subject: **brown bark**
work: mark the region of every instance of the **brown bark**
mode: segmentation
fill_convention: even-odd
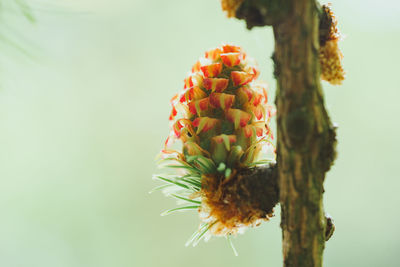
[[[275,40],[275,51],[273,57],[277,82],[276,104],[277,108],[277,158],[281,211],[281,226],[283,234],[283,246],[284,266],[308,267],[317,266],[322,266],[322,257],[325,241],[331,235],[333,227],[327,224],[330,220],[325,219],[322,202],[324,178],[334,159],[335,132],[325,108],[320,81],[320,67],[318,59],[319,51],[319,32],[321,10],[315,0],[249,0],[244,2],[237,13],[238,17],[246,19],[249,28],[262,25],[273,25]]]
[[[320,82],[320,74],[318,57],[319,53],[319,42],[318,29],[319,23],[317,6],[314,0],[292,0],[287,2],[289,8],[286,19],[274,27],[275,43],[275,59],[278,88],[276,99],[278,135],[277,153],[279,169],[280,202],[282,211],[283,251],[285,266],[322,266],[322,256],[324,248],[326,225],[322,203],[323,185],[325,173],[330,167],[332,160],[334,134],[330,120],[324,107],[323,98]]]

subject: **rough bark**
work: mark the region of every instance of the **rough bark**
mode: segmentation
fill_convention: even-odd
[[[315,1],[309,0],[288,0],[288,15],[285,20],[274,26],[275,46],[274,58],[278,85],[276,98],[278,135],[277,153],[279,177],[280,199],[282,212],[281,225],[283,233],[283,253],[285,266],[322,266],[322,257],[325,241],[326,221],[324,215],[322,200],[324,177],[332,162],[334,132],[330,120],[324,107],[323,97],[320,82],[320,74],[318,56],[319,51],[318,10]]]
[[[234,187],[226,186],[226,191],[234,191],[234,194],[239,201],[238,205],[247,205],[253,209],[258,209],[262,211],[266,214],[270,214],[277,203],[279,203],[278,167],[275,163],[267,166],[263,166],[247,169],[240,170],[237,174],[238,182],[233,183]],[[332,218],[327,214],[325,214],[326,229],[325,232],[325,241],[328,241],[334,233],[335,227]]]
[[[284,266],[308,267],[321,266],[325,240],[329,238],[334,229],[329,218],[325,219],[322,202],[324,177],[331,165],[335,156],[335,132],[325,108],[320,81],[320,68],[318,58],[320,41],[319,32],[321,10],[315,0],[249,0],[244,2],[238,11],[239,17],[246,19],[249,28],[254,26],[273,25],[275,40],[275,51],[273,57],[277,82],[276,104],[277,108],[277,158],[281,211],[281,225],[283,236],[283,246]]]
[[[253,208],[259,209],[263,211],[267,214],[271,214],[274,208],[279,201],[279,194],[276,164],[270,164],[272,165],[240,170],[237,175],[238,182],[234,183],[237,189],[232,190],[237,196],[241,203],[246,204],[246,203]],[[229,185],[227,187],[229,190]]]

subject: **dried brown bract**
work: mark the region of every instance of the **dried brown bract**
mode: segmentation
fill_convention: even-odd
[[[320,47],[319,56],[321,67],[321,79],[325,80],[334,85],[341,84],[345,77],[345,73],[342,64],[343,55],[339,49],[338,42],[341,37],[337,27],[337,20],[334,14],[328,5],[324,5],[321,10],[323,11],[320,23]]]
[[[223,10],[227,12],[227,17],[235,17],[236,12],[237,10],[243,2],[245,0],[221,0],[221,5]]]
[[[268,221],[273,215],[273,208],[278,202],[278,191],[276,175],[273,174],[274,168],[266,169],[252,170],[246,169],[235,172],[229,177],[219,176],[203,176],[202,201],[201,214],[207,217],[202,219],[218,222],[210,229],[212,234],[219,235],[236,234],[242,229],[251,226],[256,226],[263,221]]]

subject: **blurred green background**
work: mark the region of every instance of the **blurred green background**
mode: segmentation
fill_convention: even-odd
[[[206,50],[225,42],[237,43],[259,62],[261,78],[270,84],[270,99],[274,100],[275,84],[270,56],[273,51],[273,37],[270,27],[247,31],[244,22],[225,18],[218,0],[187,1],[103,0],[28,1],[32,7],[37,21],[33,26],[15,12],[1,11],[1,32],[24,47],[29,56],[12,46],[1,42],[0,83],[0,267],[54,267],[211,266],[281,266],[281,239],[279,209],[272,221],[233,239],[240,256],[235,258],[225,239],[216,238],[195,248],[183,246],[198,224],[197,214],[188,212],[160,218],[160,212],[175,205],[174,201],[166,198],[160,193],[147,194],[157,183],[150,178],[157,171],[154,160],[168,134],[169,98],[183,87],[183,79],[195,61]],[[324,200],[326,210],[335,219],[336,231],[325,247],[324,266],[399,266],[400,237],[399,150],[400,124],[399,87],[400,3],[396,1],[351,1],[335,0],[332,7],[339,18],[339,27],[346,37],[342,43],[347,79],[342,86],[334,87],[324,83],[326,101],[332,120],[338,124],[338,159],[327,176]]]

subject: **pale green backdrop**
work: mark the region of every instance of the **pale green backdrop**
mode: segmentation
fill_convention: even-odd
[[[0,267],[156,267],[281,266],[281,234],[279,226],[279,207],[273,220],[233,240],[241,256],[235,258],[225,239],[214,239],[195,248],[183,246],[197,226],[198,220],[195,213],[182,213],[160,218],[160,212],[175,205],[173,200],[167,199],[159,193],[149,195],[148,191],[158,184],[150,176],[157,171],[154,160],[168,134],[169,98],[183,87],[183,78],[194,62],[206,50],[227,41],[240,45],[259,62],[262,78],[270,84],[271,101],[276,87],[272,75],[273,36],[270,27],[247,31],[243,22],[225,18],[217,0],[172,0],[168,1],[130,0],[81,0],[59,1],[38,0],[30,2],[37,20],[34,26],[11,14],[1,30],[25,48],[29,56],[7,44],[1,43],[0,85]],[[391,267],[399,266],[400,234],[399,116],[400,80],[399,68],[400,56],[400,3],[396,1],[332,1],[340,22],[339,26],[346,37],[341,44],[345,58],[344,64],[348,74],[343,86],[335,87],[323,84],[330,115],[338,125],[338,159],[326,179],[325,208],[335,219],[336,233],[326,245],[325,266],[332,267],[382,266]]]

